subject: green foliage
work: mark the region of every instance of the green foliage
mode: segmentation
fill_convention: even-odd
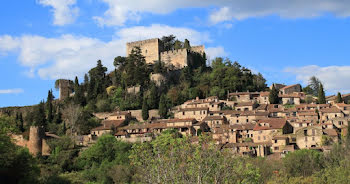
[[[190,50],[191,48],[190,43],[188,39],[185,39],[184,44],[184,48],[185,48]]]
[[[277,104],[279,103],[279,99],[278,94],[279,93],[277,89],[276,89],[274,85],[273,85],[269,95],[269,100],[270,104]]]
[[[115,137],[109,134],[105,134],[99,138],[97,142],[89,148],[83,152],[81,154],[78,158],[77,163],[77,168],[84,169],[83,174],[85,179],[86,178],[90,181],[105,183],[113,183],[113,180],[125,180],[125,178],[130,178],[130,176],[123,176],[117,177],[112,175],[117,170],[122,169],[125,174],[127,173],[131,174],[132,173],[128,166],[129,160],[129,150],[131,149],[131,145],[127,143],[116,140]]]
[[[144,183],[261,183],[259,170],[254,166],[242,158],[234,158],[228,153],[219,149],[209,137],[201,135],[199,144],[192,144],[189,138],[182,137],[174,131],[165,131],[153,141],[134,145],[130,155],[131,163],[134,166],[138,169],[137,177]]]
[[[175,41],[175,37],[174,35],[170,35],[168,36],[163,36],[161,39],[162,43],[163,41],[164,47],[164,51],[174,50],[172,49],[174,49]]]
[[[321,104],[326,104],[325,92],[324,91],[323,86],[324,85],[320,84],[318,94],[318,103]]]
[[[324,168],[324,158],[322,154],[320,152],[313,150],[302,149],[288,154],[283,158],[284,174],[287,176],[296,177],[301,176],[305,177],[310,176],[316,172],[319,171]]]
[[[342,103],[343,101],[342,96],[340,92],[338,92],[337,96],[336,103]]]
[[[33,114],[33,125],[36,126],[42,126],[46,127],[47,123],[46,120],[45,107],[44,102],[40,102],[38,106],[36,106],[34,111]]]
[[[142,111],[142,116],[143,120],[148,120],[149,116],[149,110],[147,102],[147,99],[145,99],[143,100]]]
[[[10,138],[7,134],[7,132],[0,132],[0,177],[2,183],[37,183],[37,179],[40,173],[40,171],[35,160],[32,156],[27,149],[17,146],[12,143]]]
[[[77,125],[78,134],[82,135],[86,135],[89,134],[91,129],[96,127],[100,125],[100,121],[94,116],[93,115],[93,114],[86,110],[83,110],[80,115],[76,123]]]
[[[159,102],[159,114],[161,118],[167,118],[168,108],[168,104],[167,99],[165,95],[162,95]]]
[[[320,80],[314,76],[312,76],[309,80],[309,85],[308,85],[311,89],[311,91],[314,96],[318,96],[319,90],[320,90],[319,88],[321,84],[322,84]]]

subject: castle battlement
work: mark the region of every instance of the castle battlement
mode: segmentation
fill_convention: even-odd
[[[142,55],[145,57],[146,63],[151,64],[152,64],[156,61],[162,61],[166,63],[171,64],[179,68],[181,68],[187,66],[188,62],[194,54],[203,54],[205,51],[204,45],[194,46],[189,49],[184,48],[175,50],[165,51],[164,50],[164,43],[158,38],[151,38],[153,39],[141,40],[142,41],[129,42],[126,44],[127,52],[127,56],[131,53],[133,48],[136,47],[140,47]]]
[[[158,38],[151,38],[153,39],[149,39],[138,41],[130,42],[126,43],[128,47],[129,46],[136,46],[145,44],[150,43],[158,42],[162,41]]]

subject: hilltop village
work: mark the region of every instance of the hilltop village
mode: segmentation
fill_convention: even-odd
[[[62,179],[58,183],[192,183],[289,183],[302,180],[306,183],[332,180],[334,175],[348,176],[331,168],[340,168],[343,161],[347,161],[350,150],[350,138],[347,134],[350,117],[350,94],[339,94],[325,97],[322,81],[311,76],[309,85],[303,87],[299,84],[283,84],[273,83],[268,87],[264,77],[226,58],[215,58],[209,61],[206,55],[204,46],[191,46],[189,40],[179,41],[172,35],[164,37],[126,43],[126,57],[118,56],[114,59],[115,70],[109,73],[100,60],[84,77],[84,81],[64,79],[58,79],[54,84],[59,93],[58,99],[54,97],[52,89],[48,91],[47,99],[34,106],[0,108],[0,138],[18,146],[6,149],[4,155],[13,158],[11,148],[32,154],[40,164],[41,172],[32,173],[32,183],[57,183],[56,179]],[[34,164],[28,166],[30,171],[37,171],[38,167]],[[12,183],[17,181],[15,177],[7,177]],[[29,161],[24,163],[35,163],[28,155]],[[327,175],[321,172],[337,172]]]
[[[229,149],[232,154],[280,158],[290,152],[300,149],[312,149],[326,152],[330,150],[332,143],[338,142],[346,133],[350,111],[350,105],[343,103],[337,103],[336,96],[329,96],[325,104],[317,103],[317,97],[313,97],[303,92],[300,84],[287,85],[274,83],[270,87],[258,92],[254,91],[228,92],[223,97],[211,96],[201,99],[197,97],[186,101],[167,110],[166,114],[172,115],[164,120],[157,109],[147,110],[148,118],[143,118],[143,110],[139,109],[123,111],[119,110],[112,110],[112,112],[97,112],[92,114],[101,121],[100,125],[91,129],[88,135],[81,135],[76,139],[77,144],[87,146],[94,143],[101,135],[112,133],[116,139],[132,143],[150,141],[165,130],[174,129],[183,135],[192,137],[194,143],[198,141],[197,137],[202,134],[209,135],[223,149]],[[129,56],[137,46],[144,57],[146,63],[150,65],[156,65],[154,61],[160,61],[167,66],[171,66],[173,72],[194,63],[195,57],[205,55],[204,46],[189,47],[189,44],[178,49],[165,51],[165,45],[159,38],[141,41],[127,43],[127,55]],[[60,100],[75,96],[70,87],[73,83],[68,80],[59,80]],[[166,75],[159,73],[151,73],[150,79],[159,87],[169,79]],[[142,90],[140,84],[126,89],[129,95],[137,94]],[[271,94],[273,90],[277,92],[275,103],[271,104]],[[342,95],[342,102],[350,101],[350,95]],[[49,148],[38,147],[31,152],[36,153]],[[30,131],[39,131],[34,128]]]

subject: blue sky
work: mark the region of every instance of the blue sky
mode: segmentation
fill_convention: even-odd
[[[210,58],[221,56],[226,57],[264,75],[269,84],[276,82],[287,84],[300,83],[305,86],[310,76],[315,75],[323,81],[328,94],[339,92],[346,93],[350,92],[350,57],[349,53],[350,47],[350,2],[338,0],[312,0],[308,1],[292,0],[288,1],[268,0],[264,1],[256,0],[200,0],[178,0],[174,1],[164,0],[28,0],[1,1],[0,14],[0,107],[36,104],[47,96],[47,91],[54,88],[54,81],[59,78],[73,79],[75,75],[81,77],[100,59],[111,70],[113,70],[113,58],[120,55],[125,55],[125,42],[158,37],[174,33],[181,41],[187,38],[191,41],[191,45],[204,44]]]

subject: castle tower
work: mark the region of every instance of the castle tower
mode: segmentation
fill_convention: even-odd
[[[134,47],[140,47],[142,55],[145,56],[146,63],[151,64],[152,64],[156,61],[159,61],[160,59],[160,51],[161,53],[164,49],[163,43],[160,39],[156,38],[152,39],[150,39],[139,41],[134,42],[130,42],[126,44],[127,50],[127,55],[128,57]]]
[[[30,153],[36,156],[37,155],[41,155],[42,151],[42,144],[43,132],[43,128],[36,126],[31,126],[30,129],[29,135],[29,139],[27,147],[28,147]]]
[[[59,98],[60,100],[64,100],[65,98],[69,97],[69,94],[70,96],[72,90],[71,89],[70,80],[60,79],[59,82]]]

